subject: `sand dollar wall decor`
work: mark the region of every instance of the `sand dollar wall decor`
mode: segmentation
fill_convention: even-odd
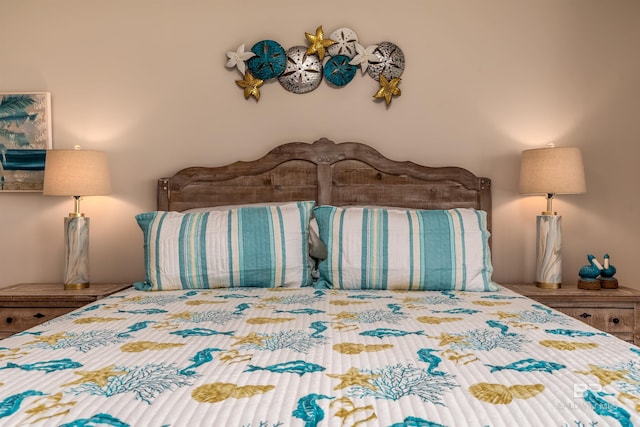
[[[345,27],[336,29],[326,37],[322,26],[318,26],[314,33],[305,33],[307,46],[296,46],[286,49],[275,40],[261,40],[252,45],[249,51],[245,50],[245,42],[234,51],[228,51],[226,67],[237,69],[243,78],[235,82],[243,90],[245,99],[253,97],[257,102],[260,98],[260,89],[266,81],[276,79],[285,90],[297,94],[309,93],[318,88],[323,80],[329,85],[335,88],[344,88],[353,80],[360,66],[362,76],[368,76],[378,83],[378,88],[373,97],[376,101],[384,101],[387,107],[391,104],[393,98],[402,95],[399,86],[405,65],[405,57],[400,47],[388,40],[366,46],[360,43],[358,35],[354,30]]]

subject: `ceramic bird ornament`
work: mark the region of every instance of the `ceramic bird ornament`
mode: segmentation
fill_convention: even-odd
[[[601,271],[603,267],[599,262],[594,255],[588,253],[587,257],[589,264],[581,267],[579,271],[579,275],[582,280],[590,281],[594,281],[599,276]]]
[[[610,257],[608,253],[603,256],[604,262],[603,267],[600,273],[601,283],[602,288],[609,289],[614,289],[618,287],[618,280],[612,276],[614,276],[616,272],[616,268],[610,263]]]
[[[598,290],[601,288],[600,281],[597,279],[600,274],[603,267],[599,262],[594,255],[588,253],[587,257],[589,264],[585,265],[580,268],[579,272],[578,289]]]

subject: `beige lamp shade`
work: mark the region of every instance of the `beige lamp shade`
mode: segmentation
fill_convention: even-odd
[[[89,196],[110,194],[111,188],[107,154],[101,151],[56,149],[47,151],[46,156],[43,189],[43,194],[53,196]]]
[[[586,186],[583,162],[580,148],[557,147],[526,150],[522,152],[520,175],[520,194],[577,194],[586,192]]]

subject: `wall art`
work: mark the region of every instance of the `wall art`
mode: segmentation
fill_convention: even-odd
[[[0,192],[37,192],[42,191],[46,150],[52,148],[51,110],[50,93],[44,92],[25,92],[21,93],[0,93]]]
[[[243,90],[245,99],[253,97],[257,103],[260,98],[260,90],[266,80],[277,80],[285,90],[297,94],[304,94],[316,90],[324,79],[333,88],[342,88],[348,85],[356,75],[359,66],[363,75],[367,75],[378,83],[376,91],[372,96],[377,101],[384,101],[387,107],[391,104],[393,98],[402,95],[399,86],[405,66],[404,52],[394,43],[386,41],[364,47],[355,31],[349,28],[340,28],[325,36],[322,26],[318,26],[315,33],[305,33],[307,46],[294,46],[286,50],[281,44],[273,40],[263,40],[256,42],[248,52],[244,43],[234,51],[228,51],[226,67],[237,69],[243,78],[235,82]]]

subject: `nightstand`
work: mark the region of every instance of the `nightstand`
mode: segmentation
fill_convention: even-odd
[[[504,284],[505,287],[584,322],[596,328],[609,333],[636,345],[640,345],[640,291],[622,286],[616,289],[585,290],[578,289],[576,285],[564,285],[559,289],[541,289],[532,284]]]
[[[0,339],[22,331],[78,308],[131,286],[131,283],[121,284],[92,283],[89,288],[77,290],[65,290],[62,283],[26,283],[13,285],[0,289]]]

